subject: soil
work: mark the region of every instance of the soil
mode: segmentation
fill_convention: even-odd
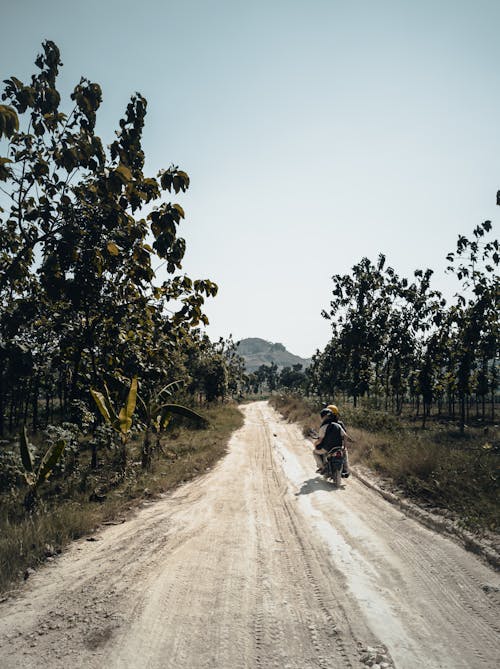
[[[122,524],[102,527],[88,540],[82,539],[34,573],[10,598],[0,604],[0,666],[4,669],[60,668],[241,669],[258,668],[301,669],[349,667],[472,668],[500,666],[499,622],[500,578],[492,568],[446,536],[424,526],[352,476],[337,490],[316,474],[311,445],[295,426],[285,423],[265,402],[257,402],[244,406],[245,425],[232,436],[227,456],[209,473],[148,504]]]

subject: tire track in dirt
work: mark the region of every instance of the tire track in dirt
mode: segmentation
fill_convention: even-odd
[[[346,576],[351,594],[357,601],[372,629],[388,646],[398,667],[493,667],[500,663],[500,647],[498,635],[498,602],[494,602],[498,585],[498,575],[474,556],[450,540],[422,526],[364,486],[350,479],[341,491],[330,490],[319,477],[308,475],[313,469],[313,462],[305,441],[297,428],[286,424],[275,414],[268,419],[274,433],[276,454],[290,480],[290,492],[294,491],[305,514],[323,535],[337,564]]]
[[[344,580],[338,575],[334,580],[330,561],[323,550],[319,551],[309,536],[309,525],[304,532],[297,517],[293,500],[286,493],[286,486],[281,469],[272,453],[270,432],[267,427],[264,431],[265,448],[260,458],[261,467],[269,473],[261,478],[268,490],[261,496],[271,505],[266,515],[274,519],[275,532],[284,546],[282,553],[286,572],[293,575],[296,587],[292,589],[295,599],[294,610],[303,611],[304,628],[309,637],[312,666],[325,667],[339,666],[346,667],[359,666],[359,651],[363,644],[357,640],[347,616],[339,603],[339,591]],[[260,411],[259,415],[260,426],[266,426],[268,417]],[[360,639],[368,633],[363,629],[360,633]]]
[[[246,424],[232,437],[228,454],[211,472],[141,510],[122,525],[104,528],[95,535],[97,542],[78,541],[59,559],[39,570],[12,600],[0,604],[0,666],[4,669],[39,669],[41,656],[53,669],[248,669],[353,669],[376,661],[393,666],[386,645],[399,669],[496,666],[500,654],[496,632],[498,607],[495,575],[472,555],[411,520],[361,484],[350,480],[343,490],[335,491],[312,473],[315,467],[305,441],[295,428],[284,423],[264,402],[245,405]]]

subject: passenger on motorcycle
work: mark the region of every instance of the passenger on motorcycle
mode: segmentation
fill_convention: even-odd
[[[345,431],[335,419],[333,412],[328,408],[323,408],[320,413],[322,420],[317,439],[314,443],[315,448],[313,453],[317,466],[317,472],[322,473],[326,461],[325,456],[331,450],[336,447],[345,447],[345,442],[347,435]]]

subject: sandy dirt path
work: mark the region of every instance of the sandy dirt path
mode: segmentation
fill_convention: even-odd
[[[94,541],[76,541],[64,554],[35,573],[16,596],[0,605],[0,668],[5,669],[30,668],[231,669],[263,668],[296,669],[361,667],[377,660],[378,665],[405,668],[476,668],[500,666],[498,575],[468,552],[410,519],[371,490],[351,478],[341,490],[335,490],[315,474],[310,448],[295,426],[285,424],[265,402],[245,406],[246,425],[233,436],[228,454],[211,472],[146,507],[124,523],[97,531]]]

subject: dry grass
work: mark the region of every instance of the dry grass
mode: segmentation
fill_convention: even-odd
[[[146,497],[151,498],[203,473],[217,462],[225,453],[230,435],[243,424],[242,414],[235,405],[223,405],[204,410],[203,414],[209,421],[209,428],[193,430],[186,427],[177,427],[169,436],[161,441],[164,453],[154,458],[151,470],[144,472],[140,467],[139,438],[129,446],[132,460],[125,477],[110,485],[110,471],[105,464],[95,472],[86,471],[77,485],[70,486],[64,495],[57,495],[61,484],[56,480],[48,487],[39,512],[28,517],[22,507],[23,489],[0,497],[0,591],[4,591],[24,573],[27,568],[32,567],[58,552],[72,540],[92,532],[103,522],[110,521],[128,512]]]
[[[349,448],[351,462],[364,464],[389,479],[407,495],[422,504],[450,511],[457,515],[468,529],[478,532],[485,530],[498,531],[500,518],[498,465],[500,457],[497,435],[493,429],[486,436],[482,429],[470,429],[463,436],[448,426],[434,425],[425,430],[419,429],[415,424],[381,412],[371,412],[366,409],[355,410],[351,408],[343,412],[342,418],[348,426],[348,433],[356,440]],[[311,428],[317,429],[319,424],[318,405],[300,397],[274,396],[271,401],[286,419],[301,424],[305,435]]]

